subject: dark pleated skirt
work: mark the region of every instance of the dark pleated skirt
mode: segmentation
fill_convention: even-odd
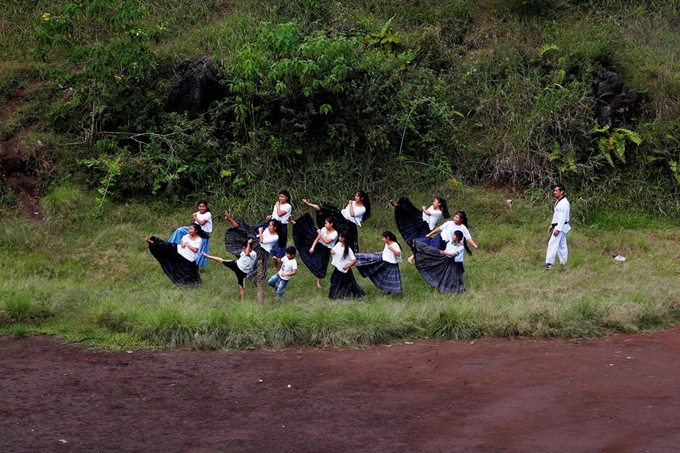
[[[334,225],[336,230],[345,230],[351,237],[346,239],[350,239],[348,243],[355,254],[359,251],[358,229],[357,225],[344,218],[341,211],[333,206],[322,203],[319,211],[316,211],[316,216],[317,224],[321,229],[325,224],[325,220],[329,217],[333,216],[336,220],[336,225]]]
[[[362,288],[357,284],[351,268],[345,273],[338,271],[340,270],[335,269],[330,279],[329,299],[335,299],[358,298],[364,297],[365,293]]]
[[[413,240],[417,240],[421,238],[428,240],[430,239],[424,237],[431,231],[427,222],[422,219],[422,211],[414,206],[408,198],[404,197],[399,199],[398,204],[395,208],[394,214],[397,227],[406,244],[411,245]]]
[[[318,243],[313,254],[309,251],[318,234],[312,218],[309,214],[305,214],[298,218],[293,228],[293,237],[294,243],[300,258],[313,275],[320,279],[325,277],[330,259],[330,250],[324,245]]]
[[[392,293],[400,293],[402,290],[402,286],[399,267],[398,263],[391,263],[387,262],[382,259],[382,253],[377,252],[375,253],[359,253],[355,255],[357,260],[356,267],[362,277],[370,279],[376,287],[384,291]]]
[[[252,248],[257,254],[256,262],[252,270],[246,278],[257,284],[257,262],[263,262],[263,273],[266,277],[266,272],[269,253],[264,250],[260,245],[258,236],[253,229],[241,218],[235,220],[239,225],[227,230],[225,234],[225,248],[238,258],[243,250],[242,246],[243,242],[252,239]]]
[[[433,248],[442,250],[446,248],[446,243],[441,240],[441,236],[439,234],[431,238],[425,237],[426,236],[416,238],[415,241],[423,243]]]
[[[198,265],[203,267],[207,266],[207,258],[203,257],[202,253],[210,254],[210,233],[203,233],[208,237],[203,239],[199,248],[198,255],[196,262]],[[189,232],[189,227],[185,226],[177,228],[167,242],[178,244],[180,243],[182,238]]]
[[[177,245],[173,243],[163,241],[163,240],[154,236],[150,238],[154,243],[149,245],[149,249],[151,253],[158,261],[166,275],[177,285],[182,286],[192,286],[202,284],[201,280],[198,265],[194,262],[189,261],[177,252]]]
[[[416,267],[425,280],[432,286],[436,288],[442,293],[452,293],[457,294],[466,290],[464,279],[464,268],[463,263],[456,262],[453,258],[439,254],[439,250],[417,241],[414,253]]]

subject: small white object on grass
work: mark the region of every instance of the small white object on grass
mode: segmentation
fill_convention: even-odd
[[[612,254],[612,259],[616,260],[621,262],[626,261],[626,258],[620,255],[616,254],[614,254],[613,256]]]

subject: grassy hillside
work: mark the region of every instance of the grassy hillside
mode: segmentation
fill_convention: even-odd
[[[467,184],[492,184],[540,191],[560,180],[592,201],[589,206],[635,203],[677,219],[680,150],[677,9],[678,1],[485,1],[449,0],[442,2],[328,2],[315,0],[275,3],[207,1],[193,4],[171,0],[115,2],[109,0],[24,2],[9,0],[2,12],[0,39],[0,98],[9,105],[0,118],[0,140],[22,137],[25,167],[40,180],[43,194],[67,177],[102,191],[101,202],[163,194],[175,200],[205,197],[236,203],[244,197],[261,203],[280,186],[300,185],[321,198],[333,198],[359,187],[380,193],[438,184],[453,177]],[[206,110],[185,115],[168,109],[168,92],[179,81],[181,62],[207,55],[214,61],[222,76],[224,94]],[[596,93],[595,85],[605,70],[619,74],[626,90],[634,91],[636,102],[611,110],[611,125],[597,124],[597,110],[612,93]],[[5,188],[5,207],[13,203]]]

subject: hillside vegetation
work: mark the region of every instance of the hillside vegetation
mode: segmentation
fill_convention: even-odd
[[[680,216],[680,0],[373,0],[353,1],[153,0],[4,0],[0,15],[0,274],[0,334],[46,333],[109,348],[163,347],[234,348],[373,345],[411,338],[470,339],[481,337],[576,337],[660,329],[680,320],[678,220]],[[268,214],[280,188],[291,191],[295,217],[305,212],[301,198],[343,204],[358,188],[370,192],[374,212],[360,230],[362,251],[380,251],[383,230],[396,230],[389,199],[407,195],[419,206],[441,195],[452,210],[466,210],[478,249],[465,260],[467,292],[456,296],[436,292],[409,263],[401,264],[404,293],[387,296],[361,278],[367,296],[361,300],[331,301],[304,265],[286,288],[286,304],[279,305],[268,291],[261,306],[249,281],[242,303],[234,276],[213,262],[201,272],[203,285],[191,290],[174,287],[150,254],[144,238],[153,234],[165,238],[179,225],[187,224],[198,199],[208,199],[216,219],[224,208],[254,224]],[[572,208],[569,261],[565,269],[544,271],[546,230],[554,200],[549,189],[557,182],[565,183]],[[211,252],[229,259],[220,240],[228,225],[217,220]]]
[[[293,187],[313,198],[344,199],[358,187],[379,194],[404,193],[444,183],[508,187],[542,196],[550,185],[560,181],[582,197],[581,211],[591,213],[601,207],[624,209],[632,203],[672,218],[678,218],[680,173],[680,81],[678,0],[565,0],[321,1],[254,2],[249,0],[187,2],[178,0],[132,1],[95,0],[30,2],[5,0],[0,19],[0,100],[7,106],[0,116],[0,143],[21,137],[22,170],[38,178],[40,195],[60,188],[67,179],[99,192],[94,214],[101,213],[109,201],[162,196],[173,202],[206,197],[244,210],[263,205],[279,187]],[[170,92],[180,85],[186,63],[204,57],[215,66],[219,83],[208,91],[215,99],[190,107],[172,102]],[[614,95],[603,82],[611,72],[619,75],[626,102],[613,105],[602,121],[602,108]],[[0,186],[4,210],[12,210],[17,200],[3,182]]]

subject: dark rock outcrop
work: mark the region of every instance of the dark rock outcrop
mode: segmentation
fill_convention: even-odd
[[[21,212],[25,216],[31,218],[36,218],[39,213],[39,200],[38,196],[39,186],[37,178],[29,172],[29,167],[31,166],[22,152],[24,146],[23,141],[19,136],[15,136],[11,140],[4,142],[0,142],[0,194],[5,190],[9,190],[13,192]]]
[[[599,126],[603,127],[608,125],[612,128],[620,127],[624,123],[625,119],[633,114],[637,109],[639,98],[638,94],[632,89],[624,85],[623,81],[617,73],[605,69],[596,81],[594,88],[594,94],[598,103],[596,109],[596,118]]]
[[[169,90],[168,110],[178,112],[186,112],[195,115],[205,112],[214,101],[225,98],[226,90],[221,83],[221,77],[218,69],[210,57],[205,56],[192,60],[186,61],[179,66],[178,71],[181,75],[180,81]]]

